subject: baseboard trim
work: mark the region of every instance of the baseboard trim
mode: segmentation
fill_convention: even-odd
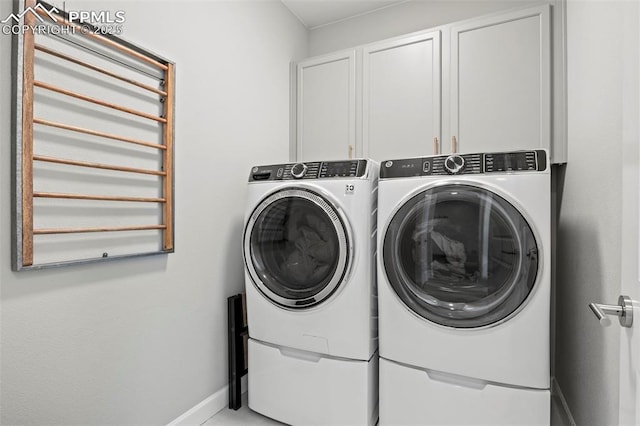
[[[577,426],[577,425],[572,415],[566,400],[558,382],[556,380],[554,376],[552,379],[552,395],[556,395],[558,397],[567,420],[569,421],[571,426]]]
[[[229,391],[228,385],[205,399],[169,423],[168,426],[200,426],[210,418],[217,413],[228,406],[229,400],[228,395]],[[241,385],[242,393],[247,392],[247,377],[246,375],[242,378]]]

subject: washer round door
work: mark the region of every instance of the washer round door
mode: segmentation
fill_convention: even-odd
[[[336,291],[344,280],[350,266],[351,250],[347,229],[338,209],[323,196],[310,190],[298,188],[286,188],[272,194],[260,202],[247,221],[244,234],[244,253],[245,263],[254,284],[269,300],[283,307],[294,309],[308,308],[324,301]]]
[[[384,270],[395,293],[410,310],[427,320],[447,327],[464,328],[485,327],[508,319],[518,311],[532,291],[536,280],[539,260],[537,244],[531,228],[521,213],[505,199],[484,188],[463,184],[449,184],[429,188],[410,198],[394,214],[386,229],[383,245]]]

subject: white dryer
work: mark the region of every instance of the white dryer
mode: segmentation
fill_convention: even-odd
[[[288,424],[374,424],[377,419],[377,311],[375,278],[376,216],[378,164],[368,159],[259,166],[253,168],[249,176],[248,201],[243,241],[249,336],[249,408]]]
[[[551,250],[550,170],[546,151],[537,151],[438,156],[381,162],[378,213],[378,277],[380,353],[380,425],[416,424],[427,425],[548,425],[550,420],[550,324]]]

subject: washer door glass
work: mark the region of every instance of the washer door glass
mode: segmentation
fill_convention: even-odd
[[[306,308],[317,304],[329,297],[339,286],[348,270],[349,248],[345,226],[335,208],[321,196],[309,190],[297,189],[286,189],[273,194],[261,202],[255,210],[247,223],[244,240],[245,262],[254,283],[263,294],[277,304],[292,308]]]
[[[396,213],[388,225],[384,239],[383,258],[385,272],[393,289],[405,305],[423,318],[441,325],[459,328],[483,327],[506,319],[520,307],[529,295],[534,285],[538,268],[538,248],[531,228],[519,211],[503,198],[487,190],[469,185],[456,184],[436,187],[421,192],[407,201]]]

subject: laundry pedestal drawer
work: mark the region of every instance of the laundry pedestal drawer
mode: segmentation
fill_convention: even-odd
[[[424,369],[408,367],[380,357],[380,425],[489,425],[493,426],[538,425],[550,425],[550,391],[505,386]]]
[[[377,420],[377,380],[378,358],[377,352],[369,361],[356,360],[328,357],[315,353],[274,346],[249,339],[248,368],[248,400],[250,409],[273,419],[293,425],[374,425]]]

